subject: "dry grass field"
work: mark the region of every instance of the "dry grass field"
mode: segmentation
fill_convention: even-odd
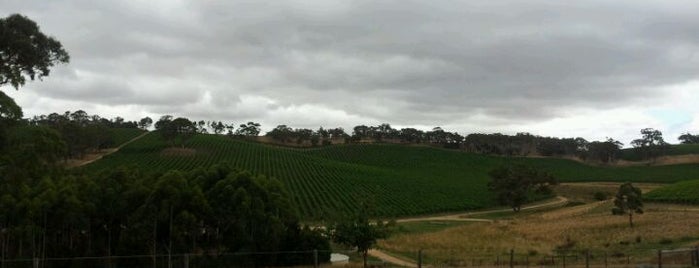
[[[414,258],[418,250],[423,249],[425,259],[434,264],[460,265],[471,264],[476,257],[492,260],[498,255],[505,259],[511,248],[518,255],[533,259],[545,259],[547,255],[574,254],[579,254],[588,250],[598,256],[606,255],[618,261],[632,259],[637,263],[653,263],[658,249],[667,249],[699,246],[699,212],[696,208],[672,206],[661,204],[646,204],[646,213],[634,216],[634,228],[629,228],[628,217],[611,215],[612,201],[608,200],[518,216],[511,216],[504,220],[496,220],[492,223],[474,223],[450,228],[435,232],[410,234],[397,234],[387,240],[380,242],[379,246],[384,251]],[[602,184],[593,187],[607,187]]]

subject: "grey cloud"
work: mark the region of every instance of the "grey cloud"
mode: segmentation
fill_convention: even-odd
[[[10,0],[6,9],[28,14],[63,42],[74,58],[65,73],[56,72],[45,85],[35,85],[48,97],[59,99],[83,99],[106,105],[139,104],[145,111],[168,113],[175,111],[213,119],[259,118],[271,122],[289,120],[278,112],[300,109],[299,116],[306,116],[322,107],[335,111],[332,115],[350,119],[374,120],[404,125],[450,125],[474,118],[491,118],[504,126],[512,122],[533,122],[550,119],[577,108],[609,109],[656,100],[667,93],[657,88],[699,78],[699,60],[695,52],[699,46],[698,5],[691,1],[589,1],[581,2],[519,1],[367,1],[267,2],[199,1],[182,4],[168,1],[79,1],[41,2]],[[85,77],[85,70],[94,73],[95,77]]]

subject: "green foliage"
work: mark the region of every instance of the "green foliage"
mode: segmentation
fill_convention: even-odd
[[[8,83],[14,87],[17,88],[25,84],[27,78],[33,80],[36,78],[41,78],[49,75],[50,67],[57,63],[67,63],[69,60],[69,55],[63,48],[60,42],[42,33],[36,23],[27,17],[18,14],[14,14],[4,18],[0,18],[0,86]]]
[[[629,223],[630,227],[633,227],[633,213],[642,214],[643,212],[643,202],[642,191],[638,188],[627,182],[621,185],[615,197],[614,202],[614,207],[612,210],[612,214],[616,215],[620,215],[629,214]]]
[[[36,179],[30,178],[12,181],[6,176],[0,186],[0,226],[3,230],[3,256],[7,258],[24,258],[44,255],[53,257],[156,254],[203,252],[213,253],[261,252],[329,250],[329,242],[319,232],[300,227],[298,216],[282,184],[275,180],[235,169],[225,164],[187,172],[179,171],[168,171],[162,174],[146,174],[136,170],[123,168],[92,174],[68,174],[57,172]],[[306,265],[312,262],[312,256],[300,257],[267,254],[236,257],[236,262],[245,266]],[[22,241],[47,241],[42,247]],[[320,260],[328,260],[329,254],[320,252]]]
[[[649,201],[674,203],[689,204],[699,204],[699,180],[692,180],[688,181],[683,181],[656,189],[646,194],[643,198]]]
[[[340,244],[356,248],[358,252],[362,254],[364,261],[364,267],[367,267],[367,253],[376,243],[378,239],[386,239],[390,234],[390,229],[395,223],[385,224],[383,220],[378,220],[373,222],[369,219],[370,215],[370,207],[364,202],[356,212],[349,214],[331,224],[328,229],[333,241]]]
[[[545,195],[550,195],[551,193],[549,186],[557,184],[557,180],[549,173],[526,166],[522,165],[513,165],[511,166],[504,166],[491,170],[489,173],[491,180],[488,184],[488,190],[494,192],[500,204],[510,206],[516,212],[520,211],[521,206],[530,200],[530,196],[534,194]]]
[[[607,193],[598,191],[593,194],[594,199],[600,201],[602,201],[607,200],[608,196]]]
[[[207,167],[222,161],[230,162],[234,166],[259,174],[267,174],[280,180],[290,192],[291,203],[295,205],[304,219],[324,219],[332,211],[347,213],[357,209],[356,201],[364,195],[374,198],[377,216],[391,217],[466,210],[495,206],[494,194],[487,190],[488,171],[506,164],[521,164],[549,172],[559,180],[567,182],[594,181],[675,182],[694,177],[699,178],[699,164],[686,165],[639,167],[605,167],[591,166],[563,159],[519,158],[498,157],[433,148],[384,144],[357,144],[330,146],[310,149],[283,148],[238,140],[219,135],[197,134],[188,141],[186,146],[196,150],[196,154],[183,156],[161,155],[161,151],[169,145],[156,134],[151,133],[126,146],[119,151],[85,167],[89,171],[114,169],[120,166],[131,166],[145,171],[190,170],[200,167]]]

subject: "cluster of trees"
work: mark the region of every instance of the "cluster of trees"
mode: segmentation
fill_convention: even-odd
[[[680,135],[678,138],[682,144],[699,144],[699,135],[693,135],[689,133],[687,133]]]
[[[302,128],[300,129],[294,129],[285,125],[278,125],[278,126],[265,134],[265,135],[283,143],[292,143],[301,144],[308,140],[314,147],[320,143],[327,145],[331,144],[331,139],[336,138],[349,138],[349,135],[346,134],[343,128],[325,129],[322,127],[315,131],[311,129]]]
[[[160,254],[203,252],[214,254],[236,252],[266,252],[312,250],[329,250],[329,243],[317,232],[300,226],[298,216],[283,186],[279,181],[237,170],[225,164],[221,164],[187,173],[172,171],[162,174],[147,174],[125,168],[96,175],[82,174],[56,174],[33,179],[15,179],[13,186],[1,188],[0,211],[0,244],[4,258],[95,256]],[[250,255],[237,261],[263,265],[285,264],[290,265],[313,263],[312,256],[280,255]],[[328,260],[330,253],[323,253],[322,259]]]
[[[389,124],[385,123],[377,126],[372,126],[358,125],[353,128],[352,139],[353,141],[357,141],[365,139],[372,139],[377,141],[381,141],[389,139],[396,140],[406,143],[427,143],[444,145],[444,147],[448,147],[459,148],[459,146],[463,141],[464,137],[455,132],[444,131],[441,127],[436,127],[429,131],[424,131],[413,128],[394,129]]]
[[[253,137],[258,135],[262,129],[260,123],[250,122],[246,124],[240,124],[238,129],[236,130],[233,124],[225,124],[220,121],[210,121],[208,122],[203,120],[195,121],[182,117],[174,118],[170,115],[164,115],[154,124],[155,130],[166,140],[173,146],[178,145],[184,147],[185,142],[194,135],[198,133],[208,133],[208,126],[212,129],[214,134],[221,134],[228,129],[227,135],[234,137]],[[152,122],[151,118],[147,117],[140,120],[139,124],[144,129],[148,128]]]
[[[542,137],[526,133],[518,133],[515,135],[507,135],[497,133],[493,134],[471,134],[466,137],[464,143],[464,149],[470,152],[500,155],[515,156],[539,155],[546,156],[573,156],[590,161],[606,163],[613,162],[617,160],[621,152],[622,143],[610,138],[604,141],[597,141],[589,142],[581,137],[573,138]]]
[[[641,138],[633,140],[631,143],[634,148],[634,152],[642,159],[654,159],[659,156],[664,155],[669,148],[669,144],[664,141],[661,131],[650,128],[645,128],[640,131],[642,136]]]
[[[114,138],[109,128],[137,128],[137,122],[125,121],[120,116],[110,120],[96,115],[90,115],[82,109],[74,112],[67,111],[63,114],[53,113],[46,115],[35,116],[26,122],[32,126],[47,127],[58,132],[66,148],[64,158],[81,158],[87,151],[112,147],[114,144]]]

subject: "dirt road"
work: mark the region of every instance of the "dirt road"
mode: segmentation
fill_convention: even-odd
[[[486,222],[493,222],[489,219],[469,218],[476,215],[481,215],[490,213],[507,212],[512,210],[510,209],[496,209],[494,210],[488,210],[475,212],[459,213],[437,216],[414,217],[395,220],[399,223],[425,221],[463,221]],[[417,265],[414,261],[401,259],[390,255],[377,249],[374,249],[367,252],[372,256],[386,262],[403,267],[417,267]],[[522,210],[530,210],[542,208],[555,207],[562,206],[568,203],[568,199],[564,197],[558,196],[553,200],[543,203],[522,207]]]

